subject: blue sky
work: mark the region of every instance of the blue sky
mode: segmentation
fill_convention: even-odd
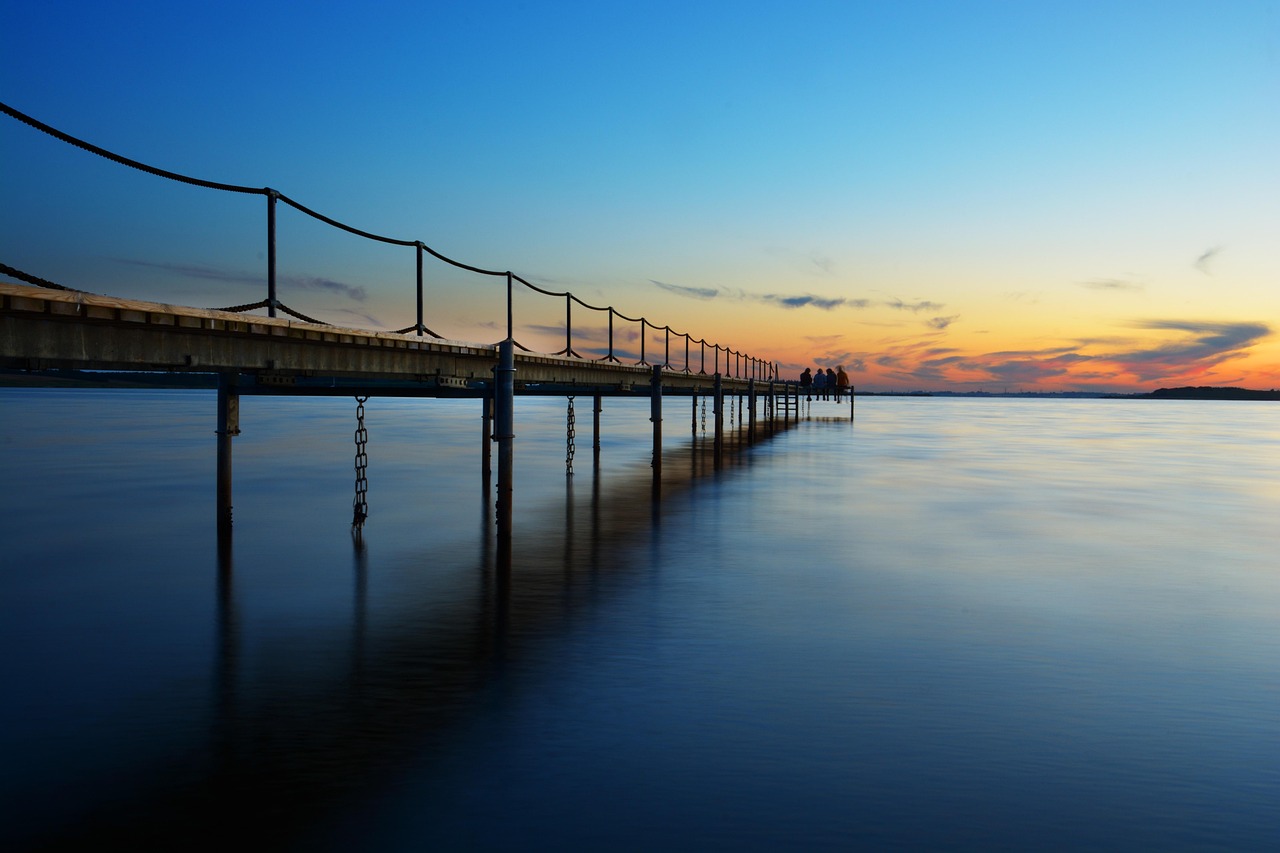
[[[297,3],[54,3],[6,5],[0,15],[2,101],[62,130],[137,160],[211,180],[277,188],[306,205],[363,229],[424,242],[463,262],[504,270],[792,364],[845,362],[863,387],[990,386],[1012,375],[1029,387],[1129,387],[1163,379],[1215,384],[1276,378],[1280,207],[1280,6],[1277,2],[941,3]],[[240,301],[253,287],[233,282],[260,273],[261,199],[216,199],[96,160],[5,118],[0,125],[6,233],[0,259],[33,273],[123,295],[213,305]],[[353,246],[308,223],[282,221],[281,262],[293,282],[332,282],[281,297],[331,322],[392,327],[412,322],[412,252]],[[492,312],[484,287],[440,271],[443,335],[481,336],[471,314]],[[1154,353],[1194,353],[1140,377],[1131,367]],[[69,228],[94,237],[55,246],[49,235]],[[1065,366],[1060,349],[1081,357]]]

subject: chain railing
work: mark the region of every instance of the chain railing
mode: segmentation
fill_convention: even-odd
[[[368,434],[364,421],[365,413],[364,403],[368,400],[368,396],[356,396],[357,407],[356,412],[356,427],[354,438],[356,448],[355,459],[355,490],[353,502],[353,511],[352,532],[357,538],[361,537],[363,526],[368,516],[367,494],[368,490],[367,474],[368,462],[367,452]]]
[[[443,337],[424,325],[424,255],[429,255],[453,267],[480,275],[507,278],[507,339],[526,353],[534,351],[515,341],[513,318],[513,284],[517,282],[536,293],[565,300],[565,347],[551,354],[587,359],[574,348],[572,308],[574,303],[591,311],[608,313],[608,350],[594,361],[622,364],[614,345],[614,317],[640,326],[640,351],[637,366],[649,365],[646,346],[649,331],[663,331],[665,335],[663,369],[676,370],[670,361],[670,337],[685,338],[685,360],[680,372],[693,373],[689,346],[696,342],[701,348],[700,374],[706,374],[705,351],[709,345],[715,348],[714,372],[720,372],[719,351],[725,349],[725,375],[738,378],[777,379],[780,365],[700,339],[694,340],[689,333],[677,331],[667,324],[659,325],[645,317],[629,317],[612,306],[598,306],[587,303],[569,291],[557,292],[544,289],[511,272],[483,268],[455,260],[437,251],[421,241],[386,236],[359,229],[311,209],[278,190],[268,187],[252,187],[205,180],[158,168],[117,154],[67,134],[0,102],[0,112],[61,141],[119,164],[162,178],[213,190],[263,196],[266,200],[267,226],[267,292],[264,300],[222,310],[245,311],[265,308],[271,318],[281,311],[304,322],[322,323],[283,305],[278,298],[276,271],[276,209],[279,202],[330,226],[363,238],[387,244],[414,248],[416,255],[416,316],[413,324],[394,331],[400,334],[414,333],[419,336]],[[38,286],[72,289],[1,264],[0,271]],[[729,363],[729,354],[735,355],[734,364]]]

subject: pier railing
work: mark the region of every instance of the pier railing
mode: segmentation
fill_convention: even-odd
[[[322,322],[285,305],[278,297],[276,251],[276,211],[280,202],[318,221],[364,239],[416,250],[416,315],[413,323],[394,332],[443,338],[424,323],[424,257],[428,255],[463,271],[506,280],[506,342],[525,352],[535,352],[515,339],[514,290],[516,283],[539,295],[565,300],[564,348],[549,354],[610,363],[623,363],[615,346],[615,320],[639,326],[639,358],[634,364],[687,373],[719,374],[727,377],[767,381],[779,379],[779,364],[673,328],[668,324],[660,325],[644,316],[631,317],[611,306],[592,305],[571,292],[547,290],[508,270],[496,270],[465,263],[439,252],[422,241],[377,234],[350,225],[312,209],[274,188],[235,185],[188,176],[133,160],[67,134],[0,102],[0,112],[56,139],[116,163],[162,178],[216,191],[262,196],[265,200],[267,253],[266,294],[262,300],[220,309],[240,312],[264,309],[271,318],[281,312],[311,324]],[[576,350],[573,329],[574,304],[587,311],[607,314],[607,349],[599,358],[589,359]],[[3,263],[0,268],[9,275],[42,287],[62,286]],[[663,334],[662,354],[646,352],[650,332]],[[672,362],[671,343],[675,338],[677,363]],[[709,348],[713,354],[709,371],[707,356]],[[678,351],[683,338],[683,359]]]

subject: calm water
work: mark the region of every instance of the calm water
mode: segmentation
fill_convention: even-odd
[[[664,501],[650,503],[647,403],[605,400],[602,470],[592,476],[589,401],[578,400],[577,474],[566,484],[563,401],[518,400],[516,535],[511,588],[494,583],[477,403],[373,400],[368,404],[370,515],[363,549],[351,542],[353,400],[244,398],[235,454],[235,540],[220,553],[214,537],[214,395],[203,392],[0,390],[0,647],[1,847],[180,848],[203,842],[289,849],[467,850],[590,849],[1270,849],[1280,837],[1280,412],[1270,403],[865,398],[852,425],[841,406],[816,404],[815,418],[731,458],[719,472],[690,447],[688,401],[667,400]]]

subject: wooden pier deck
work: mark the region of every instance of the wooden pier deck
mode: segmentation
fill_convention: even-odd
[[[23,370],[59,369],[241,374],[242,393],[327,393],[346,395],[359,392],[401,396],[482,396],[492,387],[500,346],[444,340],[411,334],[362,330],[199,308],[149,302],[0,282],[0,368]],[[515,352],[516,394],[595,392],[607,395],[648,394],[654,365]],[[661,370],[664,394],[710,393],[714,375],[669,367]],[[750,377],[721,375],[724,393],[746,393]]]

